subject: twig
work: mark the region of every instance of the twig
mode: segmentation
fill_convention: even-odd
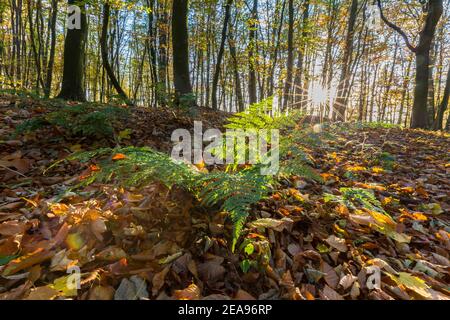
[[[0,164],[0,167],[10,171],[23,177],[27,178],[29,177],[21,173],[6,166]]]

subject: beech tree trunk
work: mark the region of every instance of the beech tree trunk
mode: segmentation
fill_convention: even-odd
[[[175,90],[177,99],[187,95],[192,95],[193,91],[190,79],[189,62],[188,35],[187,15],[188,13],[188,0],[174,0],[172,8],[172,35],[173,57],[173,69]]]
[[[427,14],[425,24],[419,35],[419,43],[416,47],[411,44],[408,37],[402,29],[388,20],[384,15],[381,4],[381,0],[377,0],[378,6],[380,10],[382,20],[391,28],[400,34],[403,38],[408,48],[415,53],[416,69],[414,97],[411,119],[411,128],[428,128],[428,110],[427,106],[428,98],[430,71],[430,54],[432,42],[434,37],[437,25],[443,13],[443,0],[429,0],[427,4],[424,6],[427,10]]]
[[[253,6],[250,27],[249,25],[250,30],[249,35],[250,40],[248,53],[249,63],[249,79],[248,83],[249,93],[249,101],[251,105],[257,102],[257,89],[256,68],[256,60],[255,62],[256,57],[255,53],[256,49],[256,39],[258,24],[257,26],[258,10],[258,0],[253,0]]]
[[[86,96],[84,80],[85,58],[85,48],[87,36],[87,21],[85,12],[86,8],[84,4],[74,0],[68,0],[68,5],[73,5],[77,4],[81,10],[81,29],[68,29],[65,40],[64,49],[64,61],[63,76],[61,90],[58,97],[65,100],[86,101]]]

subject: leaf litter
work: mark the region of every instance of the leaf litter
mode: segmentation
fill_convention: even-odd
[[[11,139],[15,128],[23,119],[23,109],[29,114],[42,113],[46,106],[40,102],[27,99],[10,103],[15,97],[6,96],[1,98],[0,191],[0,299],[26,299],[37,300],[60,299],[98,300],[159,299],[246,299],[338,300],[351,299],[450,299],[450,294],[449,157],[449,134],[411,130],[349,127],[334,133],[338,138],[310,150],[310,155],[324,180],[323,184],[299,177],[289,178],[279,189],[252,209],[251,218],[244,231],[241,249],[232,254],[230,247],[231,225],[220,212],[205,209],[198,203],[190,201],[186,191],[153,183],[141,189],[125,189],[112,184],[95,184],[75,193],[69,190],[75,182],[101,167],[72,162],[47,170],[50,165],[75,151],[88,150],[111,142],[67,139],[52,129]],[[151,146],[167,153],[170,149],[170,133],[178,127],[192,128],[192,119],[172,110],[151,111],[138,109],[133,112],[127,128],[117,128],[122,143]],[[211,127],[222,127],[226,116],[206,109],[197,116]],[[369,270],[373,265],[380,269],[380,288],[368,288]],[[79,288],[69,288],[70,269],[79,268]],[[125,154],[115,154],[114,161],[124,160]],[[367,190],[348,196],[347,190]]]

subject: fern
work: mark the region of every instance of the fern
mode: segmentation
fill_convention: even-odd
[[[69,157],[68,160],[77,160],[85,163],[89,159],[97,159],[101,170],[93,173],[93,175],[81,183],[81,187],[96,182],[109,183],[115,179],[122,181],[125,186],[142,186],[155,181],[161,182],[170,188],[174,185],[181,185],[190,188],[198,174],[187,164],[175,161],[166,154],[155,151],[150,148],[127,147],[112,149],[106,148],[91,152],[84,152],[75,154]],[[124,155],[123,159],[118,160],[114,160],[114,156],[119,154]]]
[[[223,202],[222,209],[228,212],[233,223],[233,237],[232,250],[234,250],[238,239],[249,214],[249,210],[250,206],[257,203],[269,194],[271,189],[270,185],[273,181],[273,177],[260,175],[260,168],[257,166],[248,170],[244,170],[233,174],[223,172],[208,174],[199,181],[202,187],[199,196],[206,205],[214,205]]]
[[[258,103],[253,104],[248,107],[246,111],[235,114],[228,119],[228,124],[224,126],[229,129],[275,129],[275,122],[274,118],[270,116],[270,112],[272,111],[273,97],[271,97],[262,101]]]
[[[127,114],[126,110],[118,107],[97,105],[90,103],[85,103],[76,106],[64,105],[58,108],[54,111],[44,115],[25,121],[16,128],[16,134],[21,134],[35,131],[48,126],[56,126],[64,129],[69,136],[78,136],[98,138],[109,138],[113,136],[114,132],[113,124],[120,119],[124,119]]]
[[[279,175],[289,176],[294,175],[300,176],[321,182],[321,176],[310,166],[315,163],[300,144],[307,140],[304,136],[311,136],[311,132],[304,131],[284,136],[281,140],[279,146],[272,146],[268,154],[257,159],[259,163],[240,171],[237,164],[229,165],[226,172],[216,172],[208,173],[200,172],[193,166],[175,161],[167,155],[148,148],[139,148],[133,147],[110,149],[100,149],[95,151],[79,153],[72,156],[68,160],[77,160],[84,162],[95,160],[100,168],[78,186],[85,186],[96,181],[101,182],[117,181],[126,186],[142,186],[151,182],[158,181],[170,188],[174,185],[182,186],[191,192],[206,206],[219,206],[228,213],[233,224],[232,247],[233,252],[249,214],[251,206],[262,200],[270,193],[277,181],[277,176],[262,175],[261,170],[265,165],[265,158],[279,147],[281,161]],[[251,105],[246,112],[235,114],[229,120],[227,128],[244,130],[255,129],[272,129],[287,130],[297,126],[297,118],[278,114],[274,116],[270,115],[272,103],[272,98],[259,103]],[[234,153],[239,152],[238,148],[243,146],[234,144]],[[226,155],[223,148],[219,146],[217,152]],[[246,156],[250,151],[247,142],[245,148]],[[226,146],[225,139],[222,145]],[[119,154],[124,156],[114,157]]]
[[[127,147],[112,149],[106,148],[88,152],[77,153],[67,158],[67,160],[85,162],[95,160],[100,170],[92,172],[91,176],[83,180],[77,187],[83,187],[96,182],[106,183],[114,181],[118,181],[125,186],[142,186],[155,181],[161,182],[169,188],[175,185],[182,186],[191,192],[206,206],[220,205],[223,210],[228,212],[233,225],[233,240],[232,249],[234,250],[248,215],[250,207],[268,195],[271,189],[270,185],[274,181],[273,177],[260,175],[260,166],[255,166],[249,169],[230,174],[225,172],[201,173],[192,166],[185,163],[175,161],[167,155],[148,148]],[[119,160],[113,160],[120,154]]]
[[[341,188],[340,191],[342,195],[338,196],[329,194],[325,194],[324,198],[326,202],[332,201],[341,203],[345,205],[349,208],[354,210],[360,207],[381,213],[389,216],[389,214],[382,208],[382,204],[380,202],[375,196],[372,190],[363,189],[359,188]]]

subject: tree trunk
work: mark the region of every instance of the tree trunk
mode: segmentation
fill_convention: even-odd
[[[85,101],[86,99],[86,95],[84,83],[85,53],[85,48],[87,36],[87,21],[85,11],[86,8],[84,4],[80,4],[81,14],[81,29],[69,29],[68,28],[64,46],[64,63],[62,85],[61,91],[57,98],[66,99],[64,100]],[[71,5],[78,3],[76,0],[68,0],[68,4]]]
[[[303,90],[302,85],[303,67],[306,48],[306,45],[308,33],[308,28],[309,12],[310,0],[305,0],[303,6],[302,30],[301,39],[301,45],[299,49],[296,68],[296,73],[294,81],[294,103],[297,108],[298,104],[303,102],[304,93]]]
[[[110,4],[106,1],[103,6],[103,17],[102,32],[100,41],[103,66],[113,86],[119,95],[128,105],[132,104],[129,99],[127,95],[121,87],[120,83],[119,83],[109,62],[108,57],[107,41],[108,31],[110,12]]]
[[[249,91],[249,101],[251,105],[257,102],[257,89],[256,68],[256,60],[255,62],[256,56],[255,52],[256,50],[256,38],[258,25],[257,21],[258,17],[258,0],[253,0],[253,4],[251,20],[250,26],[249,39],[250,43],[249,44],[248,56],[249,62],[249,81],[248,85]]]
[[[37,93],[39,93],[39,85],[43,88],[44,88],[44,84],[41,73],[41,63],[35,41],[35,33],[33,21],[33,13],[34,9],[31,4],[31,0],[27,0],[28,19],[30,31],[30,39],[33,55],[35,61],[35,65],[37,74],[36,89]]]
[[[55,57],[56,39],[56,28],[58,5],[58,0],[52,0],[52,12],[50,24],[51,39],[50,44],[50,54],[47,66],[46,83],[45,82],[44,94],[47,99],[50,96],[52,84],[53,76],[53,69]]]
[[[240,79],[238,62],[234,40],[232,37],[232,33],[231,31],[228,39],[230,51],[230,53],[233,63],[233,70],[234,78],[235,90],[238,108],[238,111],[242,112],[245,109],[243,96],[241,87],[241,83]]]
[[[227,34],[227,30],[229,22],[231,10],[231,6],[234,0],[227,0],[225,8],[225,14],[220,46],[217,58],[215,70],[213,78],[212,93],[212,107],[214,110],[218,110],[217,97],[217,90],[219,79],[221,68],[222,60],[224,53]]]
[[[443,126],[443,120],[444,114],[448,106],[450,94],[450,67],[449,67],[446,84],[443,95],[442,101],[440,105],[439,104],[438,114],[434,124],[434,129],[437,130],[442,130]],[[449,124],[447,120],[447,127],[449,127]]]
[[[430,52],[437,25],[443,13],[443,0],[429,0],[426,6],[428,11],[425,24],[419,36],[419,43],[417,47],[414,47],[409,41],[408,36],[404,33],[402,29],[387,20],[383,13],[381,4],[381,0],[377,0],[378,6],[380,10],[382,20],[391,28],[400,34],[404,39],[408,48],[416,54],[416,71],[414,95],[414,100],[411,119],[411,128],[422,128],[424,129],[428,127],[428,112],[427,108],[429,81]]]
[[[285,83],[283,93],[283,110],[286,110],[288,106],[290,98],[290,92],[292,87],[293,77],[293,49],[294,15],[294,5],[293,0],[289,0],[288,7],[288,21],[289,19],[288,28],[288,52],[287,63],[286,67],[287,71]]]
[[[358,10],[358,0],[352,0],[349,17],[348,24],[347,34],[346,36],[341,75],[337,91],[337,96],[333,110],[333,121],[341,120],[345,121],[346,105],[346,99],[345,94],[346,90],[349,90],[349,72],[352,58],[353,50],[353,42],[356,20]]]
[[[187,19],[188,11],[188,0],[173,0],[172,15],[172,36],[173,58],[173,69],[175,90],[177,99],[187,95],[193,95],[192,86],[190,81],[189,62],[188,33]],[[191,107],[196,103],[192,100]]]

